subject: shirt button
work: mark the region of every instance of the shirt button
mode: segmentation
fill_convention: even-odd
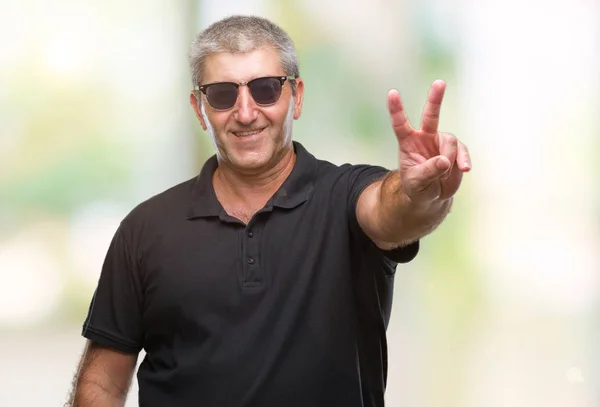
[[[253,233],[252,231],[248,231],[247,234],[248,237],[251,238],[253,237]]]
[[[247,263],[250,264],[254,264],[254,262],[255,262],[253,258],[249,257],[247,260]]]

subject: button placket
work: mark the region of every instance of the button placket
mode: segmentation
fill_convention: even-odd
[[[253,219],[247,226],[242,236],[243,246],[243,271],[242,280],[244,286],[256,286],[261,284],[263,279],[259,264],[258,265],[259,255],[259,241],[258,236],[259,230],[258,223]]]

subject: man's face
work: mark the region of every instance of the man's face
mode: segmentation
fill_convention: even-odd
[[[202,97],[200,108],[194,92],[190,95],[190,102],[204,130],[209,132],[215,145],[219,159],[227,165],[244,172],[256,172],[274,165],[285,153],[291,145],[292,121],[300,117],[303,97],[303,82],[297,78],[298,83],[296,97],[292,97],[292,90],[288,79],[283,85],[281,96],[276,103],[266,106],[259,106],[251,95],[248,86],[240,86],[238,96],[234,106],[228,110],[216,110],[207,102],[206,97],[197,92],[198,97]],[[220,53],[209,56],[205,63],[204,77],[202,85],[218,82],[247,82],[253,79],[268,76],[284,76],[288,74],[282,70],[277,51],[269,48],[262,48],[246,53]]]

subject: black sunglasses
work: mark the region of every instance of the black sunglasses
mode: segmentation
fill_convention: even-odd
[[[196,90],[199,90],[206,95],[207,100],[211,107],[216,110],[227,110],[232,108],[235,104],[237,100],[239,92],[239,86],[247,85],[252,97],[257,104],[263,106],[271,105],[277,102],[281,96],[283,84],[287,80],[295,80],[296,76],[272,76],[256,78],[247,82],[233,83],[235,82],[219,82],[197,86]]]

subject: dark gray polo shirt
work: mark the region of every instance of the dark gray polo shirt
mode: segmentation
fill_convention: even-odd
[[[294,141],[297,158],[292,173],[277,192],[247,225],[227,215],[216,198],[211,177],[218,164],[214,156],[206,162],[199,176],[174,187],[140,204],[122,221],[109,248],[83,330],[83,337],[124,352],[137,354],[143,348],[147,354],[138,371],[140,407],[383,407],[387,372],[386,330],[392,305],[393,275],[398,263],[406,263],[416,256],[420,242],[387,253],[378,249],[361,230],[354,214],[358,198],[364,188],[387,173],[384,168],[364,165],[336,165],[317,159]]]

